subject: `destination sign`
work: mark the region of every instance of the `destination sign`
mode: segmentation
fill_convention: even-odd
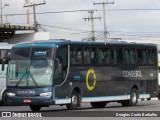
[[[34,51],[34,55],[37,56],[46,56],[47,55],[47,51]]]

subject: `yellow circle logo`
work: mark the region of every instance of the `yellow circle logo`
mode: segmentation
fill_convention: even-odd
[[[89,69],[86,76],[86,85],[89,91],[90,89],[90,91],[93,90],[96,84],[96,75],[93,69]],[[94,78],[93,83],[93,85],[91,87],[89,84],[89,75],[92,74]]]

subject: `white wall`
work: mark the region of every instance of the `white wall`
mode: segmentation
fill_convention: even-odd
[[[49,40],[50,36],[48,32],[38,32],[34,33],[27,33],[19,34],[15,34],[14,38],[8,39],[3,41],[11,44],[12,44],[24,42],[28,41],[41,40]]]

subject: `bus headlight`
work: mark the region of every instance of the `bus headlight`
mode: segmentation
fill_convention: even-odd
[[[45,93],[41,93],[38,95],[43,96],[51,96],[51,92],[47,92]]]
[[[14,93],[9,92],[8,91],[7,96],[11,96],[12,97],[17,95]]]

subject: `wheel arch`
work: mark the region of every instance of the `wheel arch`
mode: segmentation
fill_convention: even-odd
[[[1,98],[0,101],[2,105],[6,105],[3,103],[7,101],[5,100],[6,99],[5,94],[7,90],[6,88],[2,90],[0,98]],[[5,97],[5,99],[3,98]]]
[[[7,89],[5,88],[6,89],[2,89],[1,92],[0,97],[1,99],[0,100],[2,100],[5,92],[6,92]]]

